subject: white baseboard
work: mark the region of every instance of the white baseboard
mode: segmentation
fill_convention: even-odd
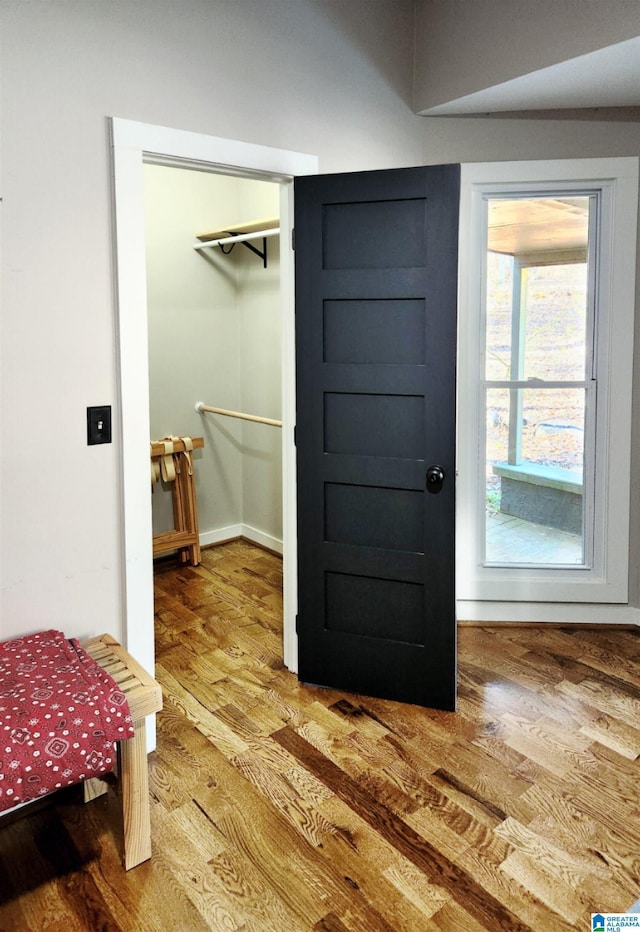
[[[640,608],[624,604],[564,603],[490,602],[457,600],[457,620],[492,623],[509,622],[567,624],[629,624],[640,625]]]
[[[283,544],[282,540],[260,530],[247,525],[243,525],[243,530],[241,535],[251,541],[267,549],[274,551],[279,554],[283,554]]]
[[[220,528],[208,530],[200,533],[199,538],[201,547],[208,546],[237,538],[243,536],[243,524],[237,524]]]
[[[284,551],[282,540],[244,523],[206,531],[200,533],[200,545],[203,547],[243,537],[261,546],[280,554]]]

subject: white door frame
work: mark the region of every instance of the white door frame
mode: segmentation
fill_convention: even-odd
[[[117,289],[122,482],[121,504],[124,557],[124,644],[145,668],[154,670],[154,624],[151,500],[149,482],[149,399],[146,272],[143,190],[143,163],[170,164],[280,183],[281,236],[290,244],[293,221],[293,177],[318,173],[318,159],[314,156],[116,118],[111,119],[113,167]],[[284,662],[291,671],[297,672],[297,638],[295,630],[297,595],[296,464],[293,430],[295,423],[295,365],[294,266],[292,248],[281,249],[283,478]]]

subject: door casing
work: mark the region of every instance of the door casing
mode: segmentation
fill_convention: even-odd
[[[147,318],[143,197],[143,166],[144,162],[177,166],[265,180],[280,183],[280,212],[281,236],[290,242],[293,214],[293,176],[318,173],[318,159],[314,156],[121,119],[110,119],[112,145],[118,323],[119,379],[119,412],[121,455],[121,506],[123,537],[123,644],[148,669],[154,669],[152,530],[148,472],[149,406]],[[297,598],[296,561],[296,506],[294,426],[295,414],[294,272],[292,248],[281,249],[283,478],[284,662],[294,673],[297,668],[297,643],[295,621]]]

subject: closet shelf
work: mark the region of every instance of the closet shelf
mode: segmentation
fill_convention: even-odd
[[[264,268],[267,268],[267,238],[279,234],[279,217],[269,217],[243,223],[231,225],[225,228],[196,234],[197,241],[194,245],[194,249],[200,250],[209,247],[219,246],[224,254],[229,254],[237,243],[242,243],[249,249],[263,259]],[[252,245],[251,240],[259,238],[263,240],[263,251]],[[230,247],[225,250],[225,246]]]
[[[204,232],[196,234],[196,238],[203,243],[225,237],[232,237],[234,234],[253,233],[259,234],[266,230],[279,227],[279,217],[269,217],[260,219],[253,221],[232,225],[209,232]]]

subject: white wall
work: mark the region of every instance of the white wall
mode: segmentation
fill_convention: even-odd
[[[415,164],[421,156],[422,126],[409,107],[411,94],[412,4],[409,0],[351,0],[238,0],[55,0],[3,0],[1,80],[3,128],[1,146],[3,212],[2,337],[2,634],[7,636],[54,624],[79,637],[105,631],[121,637],[123,605],[119,426],[110,175],[107,116],[115,116],[316,154],[327,171]],[[86,447],[85,406],[98,404],[114,405],[114,442],[110,445]]]
[[[416,71],[414,108],[417,112],[627,39],[640,35],[640,5],[630,0],[504,0],[416,0]]]
[[[281,431],[209,414],[201,415],[194,410],[195,401],[281,418],[279,238],[268,238],[268,266],[265,270],[261,259],[241,244],[226,256],[219,249],[193,250],[196,233],[278,214],[279,186],[273,183],[156,165],[144,165],[151,436],[156,440],[172,434],[204,437],[205,449],[194,454],[201,541],[204,545],[242,533],[277,548],[282,542]],[[154,533],[173,528],[171,485],[156,483],[152,497]]]
[[[2,634],[6,636],[56,624],[75,637],[107,631],[121,637],[123,605],[119,426],[110,175],[107,117],[111,115],[319,155],[321,171],[370,169],[445,161],[638,154],[640,131],[636,124],[581,123],[422,119],[412,112],[413,3],[407,0],[130,0],[3,0],[1,69],[2,273]],[[85,406],[114,404],[114,442],[109,446],[86,447]]]
[[[282,419],[280,264],[281,237],[270,237],[267,241],[267,269],[263,268],[261,260],[244,248],[237,255],[239,289],[241,384],[241,410],[277,420]],[[243,534],[278,551],[282,545],[282,432],[279,428],[242,421],[243,467],[242,473],[243,491]],[[279,216],[279,185],[244,181],[239,188],[238,218]],[[262,240],[255,244],[262,249]]]
[[[634,156],[640,154],[640,122],[608,122],[602,121],[539,119],[422,117],[423,131],[423,164],[453,162],[511,161],[515,160],[623,156]]]
[[[149,349],[150,432],[153,440],[173,435],[205,436],[205,449],[194,454],[200,526],[207,530],[218,517],[221,526],[238,524],[242,500],[240,437],[238,427],[231,421],[213,439],[207,429],[211,423],[193,409],[196,401],[203,400],[233,408],[240,402],[237,288],[235,262],[221,262],[212,250],[202,254],[192,248],[197,232],[225,223],[235,223],[237,208],[236,179],[217,175],[148,164],[144,166],[147,290]],[[157,483],[152,494],[153,527],[155,534],[173,527],[171,488]]]

